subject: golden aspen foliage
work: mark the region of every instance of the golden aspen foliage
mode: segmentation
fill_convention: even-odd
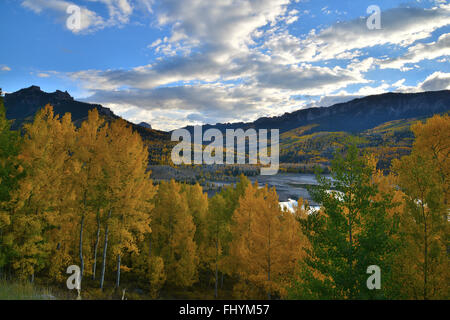
[[[164,260],[160,257],[150,257],[148,263],[149,267],[148,270],[147,277],[149,281],[150,289],[150,296],[153,298],[158,298],[159,292],[163,286],[166,280],[166,275],[164,269]]]
[[[26,176],[20,182],[20,186],[13,196],[16,207],[13,219],[13,231],[14,243],[13,250],[15,254],[12,265],[21,277],[26,277],[45,267],[45,259],[51,251],[56,248],[58,241],[62,241],[65,236],[61,231],[61,217],[66,218],[72,214],[71,205],[73,194],[70,181],[74,163],[71,158],[75,134],[75,128],[72,124],[70,114],[66,114],[62,119],[54,115],[53,108],[48,105],[37,114],[33,123],[24,126],[25,132],[23,147],[19,156],[26,171]]]
[[[150,222],[150,213],[153,207],[151,200],[155,194],[155,188],[149,177],[151,173],[147,171],[148,159],[148,153],[139,134],[133,131],[124,120],[119,119],[111,123],[107,132],[107,147],[106,154],[103,158],[106,190],[105,195],[106,210],[108,214],[105,220],[111,237],[111,255],[117,258],[116,286],[120,286],[120,270],[129,270],[126,266],[121,264],[121,256],[125,253],[138,253],[138,243],[144,240],[146,234],[151,233]]]
[[[222,262],[224,258],[224,246],[229,239],[230,227],[230,218],[227,212],[228,209],[224,197],[220,194],[215,194],[210,200],[206,219],[207,223],[206,230],[206,245],[204,250],[202,259],[209,270],[213,271],[209,282],[214,282],[215,298],[218,298],[219,280],[219,270],[222,270]]]
[[[164,285],[166,281],[166,276],[163,259],[161,257],[155,256],[151,253],[155,252],[145,245],[141,246],[141,250],[139,254],[134,253],[131,255],[132,265],[132,271],[136,278],[139,282],[139,287],[146,289],[149,293],[151,298],[154,299],[158,298],[160,290]]]
[[[106,126],[104,126],[104,121],[99,116],[97,109],[90,110],[87,120],[82,123],[76,134],[76,140],[72,151],[74,155],[75,167],[72,178],[73,188],[75,195],[73,206],[78,220],[76,223],[78,232],[78,253],[81,272],[83,277],[86,268],[87,274],[91,274],[91,259],[87,258],[92,256],[88,240],[90,235],[94,233],[93,228],[96,214],[100,208],[102,199],[97,199],[98,193],[96,192],[103,177],[103,170],[104,156],[106,152]]]
[[[197,254],[199,258],[199,267],[205,269],[207,263],[205,259],[207,255],[206,256],[207,244],[207,224],[208,202],[208,197],[206,193],[204,193],[202,188],[197,182],[194,186],[187,185],[183,185],[183,191],[185,194],[188,206],[188,209],[193,218],[194,223],[196,228],[194,239],[197,247]]]
[[[152,199],[156,191],[147,171],[148,161],[148,152],[139,135],[131,130],[123,120],[118,120],[109,125],[100,117],[96,109],[89,112],[88,119],[76,128],[68,113],[61,118],[54,114],[52,107],[48,105],[38,112],[32,124],[25,125],[23,143],[18,157],[26,174],[18,183],[18,188],[12,194],[13,213],[6,238],[11,245],[11,264],[16,274],[23,278],[39,272],[53,280],[62,281],[66,278],[65,269],[72,264],[81,265],[81,269],[90,275],[97,264],[97,255],[100,245],[101,225],[103,225],[104,257],[103,262],[106,267],[108,236],[110,241],[109,255],[117,257],[117,284],[119,284],[120,270],[129,270],[127,266],[119,264],[121,255],[133,253],[139,254],[139,245],[151,231],[150,226],[150,213],[153,207]],[[106,268],[102,269],[102,283]]]
[[[300,230],[301,246],[297,249],[301,252],[299,252],[299,263],[297,264],[292,276],[293,280],[286,285],[286,289],[291,292],[295,292],[296,289],[294,285],[296,281],[303,281],[299,278],[300,268],[300,264],[305,258],[312,248],[311,244],[305,234]],[[308,215],[315,211],[311,208],[308,201],[302,198],[299,198],[292,214],[299,223],[307,223],[308,219]],[[308,271],[316,278],[323,282],[330,277],[320,272],[319,270],[311,268],[306,265],[301,265],[304,267],[309,269]]]
[[[443,116],[437,115],[429,119],[425,123],[419,122],[412,127],[416,139],[411,154],[393,162],[392,169],[397,175],[398,185],[404,193],[405,205],[400,221],[400,231],[402,242],[402,247],[397,258],[398,262],[397,277],[402,283],[398,285],[397,298],[420,299],[448,299],[450,293],[448,285],[450,277],[448,254],[450,227],[448,220],[449,208],[448,200],[449,196],[449,156],[450,145],[449,137],[450,119],[448,115]]]
[[[337,152],[331,166],[331,179],[317,174],[318,185],[307,188],[314,202],[320,204],[320,209],[312,210],[307,200],[299,199],[293,210],[281,209],[275,188],[260,187],[242,175],[236,185],[226,186],[209,199],[199,183],[192,185],[162,180],[157,187],[149,177],[149,147],[154,161],[166,161],[155,150],[165,149],[152,141],[144,143],[141,136],[123,119],[104,118],[94,107],[84,122],[74,125],[70,113],[59,117],[49,104],[37,113],[32,123],[24,124],[23,135],[11,130],[0,97],[0,270],[22,279],[38,279],[39,283],[65,285],[67,267],[74,264],[80,266],[83,273],[83,297],[108,296],[114,289],[143,289],[146,297],[156,298],[177,296],[178,290],[191,291],[192,297],[205,296],[219,298],[227,297],[261,299],[283,298],[312,299],[448,299],[450,277],[448,253],[450,238],[449,216],[450,138],[450,116],[439,115],[411,126],[415,138],[411,154],[393,162],[390,173],[377,170],[377,159],[372,155],[365,155],[354,143]],[[366,284],[368,265],[380,266],[382,273],[382,290],[369,290]],[[202,174],[204,182],[223,171],[205,173],[196,165],[188,168]],[[101,289],[90,291],[99,284]]]
[[[450,115],[446,114],[447,115],[436,115],[424,122],[416,122],[411,128],[415,136],[413,148],[420,153],[429,155],[433,164],[435,170],[444,196],[444,200],[447,205],[450,203],[450,126]]]
[[[240,199],[238,207],[233,214],[232,241],[230,255],[237,265],[235,271],[241,280],[235,287],[235,295],[241,298],[245,297],[258,298],[266,297],[270,299],[272,295],[282,296],[286,294],[284,287],[292,275],[301,253],[300,232],[299,225],[291,213],[280,209],[275,189],[263,188],[259,189],[256,183],[246,188],[244,196]]]
[[[409,283],[407,296],[414,299],[430,299],[443,298],[448,297],[449,268],[447,253],[449,226],[447,218],[448,209],[444,204],[444,197],[438,184],[434,165],[429,156],[413,150],[412,154],[404,157],[399,161],[393,162],[393,169],[399,176],[399,184],[405,194],[406,206],[400,224],[402,237],[403,249],[401,253],[405,256],[400,273],[401,278],[408,278],[407,282]]]
[[[223,222],[223,227],[221,237],[221,246],[222,254],[219,263],[219,270],[224,274],[233,275],[236,267],[235,262],[230,255],[230,247],[232,239],[231,226],[233,213],[239,205],[239,200],[244,194],[247,187],[251,185],[250,180],[245,175],[241,174],[238,181],[235,186],[229,186],[224,188],[220,193],[225,203],[221,213]]]
[[[181,185],[172,180],[169,182],[161,182],[155,200],[155,207],[152,214],[152,251],[155,255],[163,258],[167,282],[170,285],[178,287],[188,287],[198,281],[198,264],[197,247],[194,240],[196,230],[192,215],[190,214],[186,194],[182,192]]]

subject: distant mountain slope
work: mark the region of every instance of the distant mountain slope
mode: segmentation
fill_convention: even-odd
[[[450,90],[415,93],[389,93],[365,97],[327,107],[303,109],[276,117],[264,117],[249,123],[226,123],[204,126],[203,130],[216,127],[224,133],[226,129],[248,128],[261,129],[280,129],[280,162],[298,164],[319,164],[328,165],[336,149],[344,144],[349,135],[357,135],[359,148],[376,154],[380,160],[379,164],[380,168],[388,168],[392,159],[409,153],[414,138],[409,126],[416,121],[423,120],[436,114],[441,114],[450,111]],[[193,131],[193,127],[189,125],[188,130]]]
[[[110,109],[102,107],[101,105],[91,104],[75,101],[67,92],[57,91],[53,93],[48,93],[41,91],[40,87],[36,86],[32,86],[10,94],[6,94],[4,99],[7,112],[6,114],[8,118],[14,120],[14,127],[17,128],[25,122],[32,121],[36,112],[47,104],[51,104],[54,108],[55,114],[63,115],[68,112],[72,113],[72,118],[75,122],[79,122],[87,118],[88,112],[90,110],[96,108],[101,115],[113,118],[118,118]]]
[[[434,115],[450,111],[450,90],[407,94],[397,93],[389,93],[361,98],[327,107],[303,109],[276,117],[264,117],[249,123],[226,123],[204,126],[203,130],[210,128],[218,128],[223,132],[227,129],[247,128],[264,129],[280,129],[280,161],[286,163],[316,164],[321,163],[327,166],[335,149],[344,143],[346,137],[352,134],[359,137],[359,147],[376,154],[380,157],[382,167],[388,167],[391,159],[408,153],[413,141],[413,135],[409,128],[413,122],[425,119]],[[119,118],[111,110],[100,105],[75,101],[67,92],[57,91],[53,93],[45,93],[36,85],[10,94],[6,94],[4,99],[8,118],[14,120],[13,128],[18,128],[24,123],[32,121],[36,112],[48,103],[54,106],[55,112],[60,115],[70,112],[75,123],[79,124],[87,118],[89,110],[96,108],[103,117],[109,121]],[[153,130],[149,124],[143,123],[137,124],[129,123],[143,138],[149,147],[151,164],[169,164],[171,151],[176,142],[170,142],[170,132]],[[193,131],[193,127],[188,125],[187,130]]]
[[[51,104],[54,108],[55,113],[61,116],[68,112],[72,114],[72,119],[76,125],[80,125],[82,121],[87,119],[89,110],[97,109],[100,115],[108,121],[112,121],[121,117],[116,115],[109,109],[97,104],[92,104],[76,101],[67,92],[57,91],[53,93],[43,92],[38,86],[32,86],[4,96],[4,102],[6,110],[6,115],[8,119],[14,120],[12,127],[16,129],[20,128],[24,123],[32,122],[36,113],[47,104]],[[167,163],[171,147],[170,136],[167,132],[151,129],[150,125],[143,126],[127,122],[131,127],[141,135],[148,147],[150,164],[154,164]]]
[[[220,130],[240,128],[246,129],[250,128],[261,129],[280,129],[281,133],[297,128],[311,125],[315,125],[307,131],[310,133],[323,131],[332,132],[343,131],[351,133],[358,133],[375,127],[385,122],[396,120],[432,116],[433,114],[445,112],[450,110],[450,90],[416,93],[388,93],[355,99],[345,103],[341,103],[328,107],[324,107],[303,109],[290,113],[286,113],[281,116],[260,118],[253,122],[247,123],[221,123],[214,125],[207,125],[202,129],[217,128]],[[188,125],[187,129],[193,132],[193,127]]]
[[[343,146],[350,134],[344,131],[330,132],[324,131],[309,133],[305,133],[313,127],[311,125],[298,128],[282,133],[280,137],[280,161],[284,163],[307,163],[314,164],[321,163],[327,166],[336,148]],[[425,120],[426,117],[403,119],[386,122],[374,128],[354,134],[359,148],[374,154],[379,158],[379,168],[388,168],[392,159],[400,157],[409,153],[414,139],[410,126],[417,121]]]
[[[97,109],[100,115],[109,120],[114,120],[120,118],[109,109],[97,104],[91,104],[77,101],[73,99],[67,91],[63,92],[58,90],[52,93],[47,93],[43,91],[37,86],[32,86],[4,96],[4,102],[6,110],[6,115],[8,119],[14,120],[13,128],[17,129],[24,123],[33,121],[34,115],[47,104],[51,104],[53,106],[55,113],[61,116],[70,111],[73,120],[77,124],[79,124],[88,117],[88,110]],[[161,140],[165,141],[170,138],[167,132],[160,131],[151,129],[150,125],[145,126],[133,124],[129,122],[133,129],[138,131],[145,140]]]
[[[145,122],[141,122],[137,125],[148,129],[152,129],[151,125]]]

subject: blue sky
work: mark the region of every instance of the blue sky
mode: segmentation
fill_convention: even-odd
[[[44,91],[66,90],[77,99],[94,103],[100,103],[133,122],[147,121],[155,128],[167,130],[191,124],[244,121],[250,121],[262,116],[278,115],[305,107],[324,106],[362,96],[392,91],[405,92],[450,89],[450,4],[444,0],[401,1],[385,0],[364,1],[276,0],[219,0],[215,1],[183,0],[1,0],[0,5],[0,23],[3,31],[0,52],[0,85],[6,93],[37,84]],[[370,15],[366,9],[371,5],[377,5],[381,10],[380,17],[381,29],[368,29],[366,22]],[[69,29],[66,24],[68,17],[67,8],[75,4],[80,10],[80,28]]]

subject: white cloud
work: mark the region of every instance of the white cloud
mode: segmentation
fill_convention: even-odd
[[[267,64],[265,68],[261,67],[257,72],[256,77],[259,86],[270,88],[277,88],[293,90],[298,93],[310,95],[317,95],[330,93],[346,86],[350,84],[367,82],[359,72],[355,72],[339,67],[330,68],[324,67],[320,67],[309,65],[281,67],[275,65]]]
[[[163,87],[149,89],[110,91],[97,90],[92,96],[86,97],[86,101],[105,104],[119,114],[125,114],[131,118],[137,119],[141,109],[145,111],[146,117],[143,121],[147,121],[159,129],[172,129],[189,124],[200,115],[205,122],[212,123],[227,121],[232,122],[246,120],[254,120],[262,116],[277,115],[300,108],[302,103],[292,98],[289,91],[270,88],[262,89],[254,86],[240,85],[231,86],[218,84],[191,85]],[[156,122],[149,117],[161,117],[170,113],[178,115],[177,121],[172,117],[172,124]],[[123,109],[117,107],[117,105],[127,106],[126,114]]]
[[[59,0],[22,0],[22,6],[33,11],[38,14],[40,14],[45,11],[51,12],[60,22],[62,24],[66,27],[66,21],[69,16],[67,13],[67,7],[77,4],[69,1]],[[73,29],[72,32],[76,33],[80,32],[84,32],[90,30],[94,30],[101,29],[105,27],[105,22],[103,18],[85,7],[79,6],[77,5],[80,9],[81,17],[81,24],[79,29]]]
[[[407,80],[403,78],[392,84],[392,87],[397,88],[399,88],[403,86],[405,81]]]
[[[402,79],[394,84],[392,85],[397,88],[396,91],[401,92],[414,92],[433,91],[446,90],[450,90],[450,73],[447,73],[438,71],[431,74],[425,79],[421,82],[419,82],[416,86],[412,86],[404,85],[405,79]]]
[[[72,78],[80,80],[90,89],[110,89],[125,86],[144,89],[179,81],[206,81],[227,80],[248,77],[253,70],[252,61],[268,58],[249,47],[254,44],[252,36],[260,27],[274,23],[279,19],[287,15],[286,8],[289,0],[272,0],[228,2],[185,0],[180,2],[167,0],[159,3],[157,17],[160,24],[171,24],[171,35],[164,39],[157,40],[150,45],[155,51],[164,54],[164,58],[148,66],[141,66],[131,70],[111,70],[103,71],[93,70],[83,71],[72,74]],[[196,47],[195,54],[189,50]]]
[[[108,17],[103,17],[95,11],[89,9],[85,6],[79,5],[71,1],[61,0],[21,0],[22,6],[38,14],[40,14],[47,11],[55,16],[60,23],[65,26],[66,21],[69,16],[66,11],[69,6],[74,5],[78,6],[81,10],[81,28],[70,30],[75,33],[83,33],[96,31],[108,27],[120,26],[129,23],[132,14],[135,8],[151,12],[152,0],[87,0],[87,2],[95,2],[103,4],[106,8],[108,12]]]
[[[107,7],[109,15],[109,21],[106,23],[111,25],[120,24],[124,24],[129,22],[129,18],[133,11],[133,9],[129,0],[90,0],[88,1],[103,3]]]
[[[423,91],[434,91],[441,90],[450,89],[450,73],[445,73],[441,72],[437,71],[439,72],[435,72],[429,76],[422,82],[420,83],[418,87]]]
[[[360,97],[364,96],[381,94],[387,92],[391,85],[387,84],[386,82],[382,83],[378,86],[366,86],[362,87],[358,90],[350,94],[344,90],[340,91],[337,95],[346,96],[355,96]]]
[[[187,46],[202,44],[203,49],[214,53],[217,59],[224,61],[230,58],[234,54],[248,50],[248,46],[253,44],[252,34],[259,28],[269,24],[276,23],[277,19],[283,18],[286,13],[286,7],[290,0],[232,1],[207,1],[187,0],[181,1],[168,0],[160,2],[157,17],[160,25],[172,25],[172,33],[167,42],[171,43],[180,42]]]
[[[441,57],[450,55],[450,33],[447,33],[440,36],[437,41],[429,43],[420,43],[416,45],[409,47],[407,53],[401,57],[388,59],[379,62],[381,68],[390,68],[399,69],[403,68],[405,64],[412,63],[416,63],[426,59],[429,60],[435,59]]]
[[[290,54],[298,60],[305,61],[320,61],[329,59],[340,58],[346,59],[348,57],[343,53],[348,53],[359,49],[368,48],[381,45],[397,45],[406,47],[412,44],[418,40],[425,39],[431,36],[432,32],[442,27],[450,24],[450,5],[442,5],[429,9],[425,9],[410,7],[396,8],[382,11],[381,16],[382,29],[369,30],[366,25],[366,18],[364,17],[354,20],[337,23],[318,32],[314,30],[311,33],[306,39],[299,39],[291,36],[289,40],[289,46],[285,46],[278,50],[274,45],[272,48],[278,55],[286,55]],[[275,44],[280,43],[279,38],[285,42],[286,39],[278,34],[274,34],[271,41]],[[278,51],[289,51],[282,54]]]
[[[11,68],[5,65],[1,66],[3,65],[0,65],[0,71],[4,71],[7,72],[11,71]]]
[[[367,56],[366,49],[378,45],[395,45],[409,48],[410,56],[404,55],[412,63],[418,63],[423,57],[440,56],[436,48],[447,41],[447,36],[442,36],[436,43],[424,44],[415,44],[417,40],[426,39],[436,30],[450,23],[450,6],[443,5],[431,9],[401,8],[382,11],[382,30],[368,30],[364,18],[336,24],[323,30],[311,30],[303,39],[290,34],[286,25],[300,13],[288,9],[288,0],[230,1],[165,0],[156,4],[149,2],[147,9],[155,14],[159,25],[169,27],[170,33],[147,46],[160,56],[149,64],[129,69],[101,70],[83,70],[66,75],[90,93],[86,100],[106,104],[119,114],[127,117],[133,121],[146,121],[160,129],[173,129],[190,123],[253,120],[260,116],[277,115],[306,106],[307,100],[298,100],[301,95],[323,96],[314,105],[327,104],[333,101],[345,101],[355,97],[386,92],[390,89],[401,90],[417,90],[444,86],[446,79],[442,74],[429,77],[416,87],[406,87],[402,81],[391,84],[366,79],[365,74],[383,60]],[[135,6],[121,8],[117,1],[93,0],[113,7],[119,13],[110,13],[118,21],[126,21]],[[329,58],[346,61],[338,66],[328,67]],[[352,92],[347,86],[363,84]],[[404,66],[402,61],[401,69],[413,68]]]

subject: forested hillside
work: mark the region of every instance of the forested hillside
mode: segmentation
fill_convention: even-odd
[[[67,91],[63,92],[58,90],[52,93],[47,93],[43,91],[37,86],[32,86],[4,96],[4,102],[6,109],[6,117],[12,121],[12,129],[20,129],[24,124],[32,122],[37,112],[47,104],[51,104],[56,115],[63,116],[66,112],[71,113],[72,119],[75,125],[78,126],[88,118],[89,111],[96,109],[102,118],[109,122],[119,119],[120,117],[114,114],[111,110],[100,105],[81,102],[74,100]],[[129,126],[139,133],[145,142],[150,152],[150,163],[156,164],[163,163],[168,163],[171,149],[170,136],[167,132],[151,129],[151,125],[137,125],[126,121]]]
[[[24,125],[22,135],[11,129],[0,97],[0,275],[9,282],[28,281],[39,287],[45,285],[66,292],[67,266],[78,265],[81,270],[81,298],[86,299],[119,299],[125,295],[129,299],[175,298],[306,299],[448,299],[450,274],[448,254],[450,227],[448,220],[450,193],[450,117],[437,115],[411,126],[414,137],[412,153],[392,162],[388,176],[378,170],[375,156],[361,152],[351,139],[335,152],[331,164],[331,179],[318,175],[319,186],[309,188],[314,200],[321,205],[320,209],[311,211],[306,201],[300,198],[293,212],[280,208],[276,188],[260,188],[242,175],[237,185],[230,185],[209,199],[198,184],[193,186],[172,181],[152,182],[147,171],[148,151],[140,135],[124,120],[105,121],[96,109],[90,110],[87,119],[77,126],[68,113],[60,118],[49,104],[37,113],[33,121]],[[366,268],[371,265],[377,265],[382,271],[382,287],[378,290],[368,290]],[[391,129],[387,126],[374,129],[379,133]]]
[[[280,162],[285,163],[312,166],[318,164],[329,166],[334,152],[343,145],[350,135],[356,135],[358,147],[377,154],[380,160],[379,167],[387,170],[392,159],[408,154],[412,148],[413,135],[409,126],[416,121],[431,117],[435,114],[447,113],[450,109],[450,90],[410,94],[390,93],[362,98],[324,108],[315,108],[303,109],[277,117],[264,118],[248,123],[205,125],[203,131],[213,127],[224,131],[231,128],[280,129]],[[55,114],[62,116],[67,112],[71,112],[73,121],[77,126],[87,118],[89,110],[96,109],[102,118],[110,122],[119,118],[109,109],[97,104],[90,104],[76,101],[66,92],[45,93],[35,86],[5,95],[6,114],[8,119],[14,120],[13,129],[20,128],[22,124],[30,122],[38,110],[49,103],[54,107]],[[170,153],[175,143],[170,141],[170,133],[151,129],[151,125],[137,125],[127,122],[131,127],[140,134],[148,148],[150,156],[148,161],[153,165],[171,165]],[[192,131],[193,127],[186,127]]]

